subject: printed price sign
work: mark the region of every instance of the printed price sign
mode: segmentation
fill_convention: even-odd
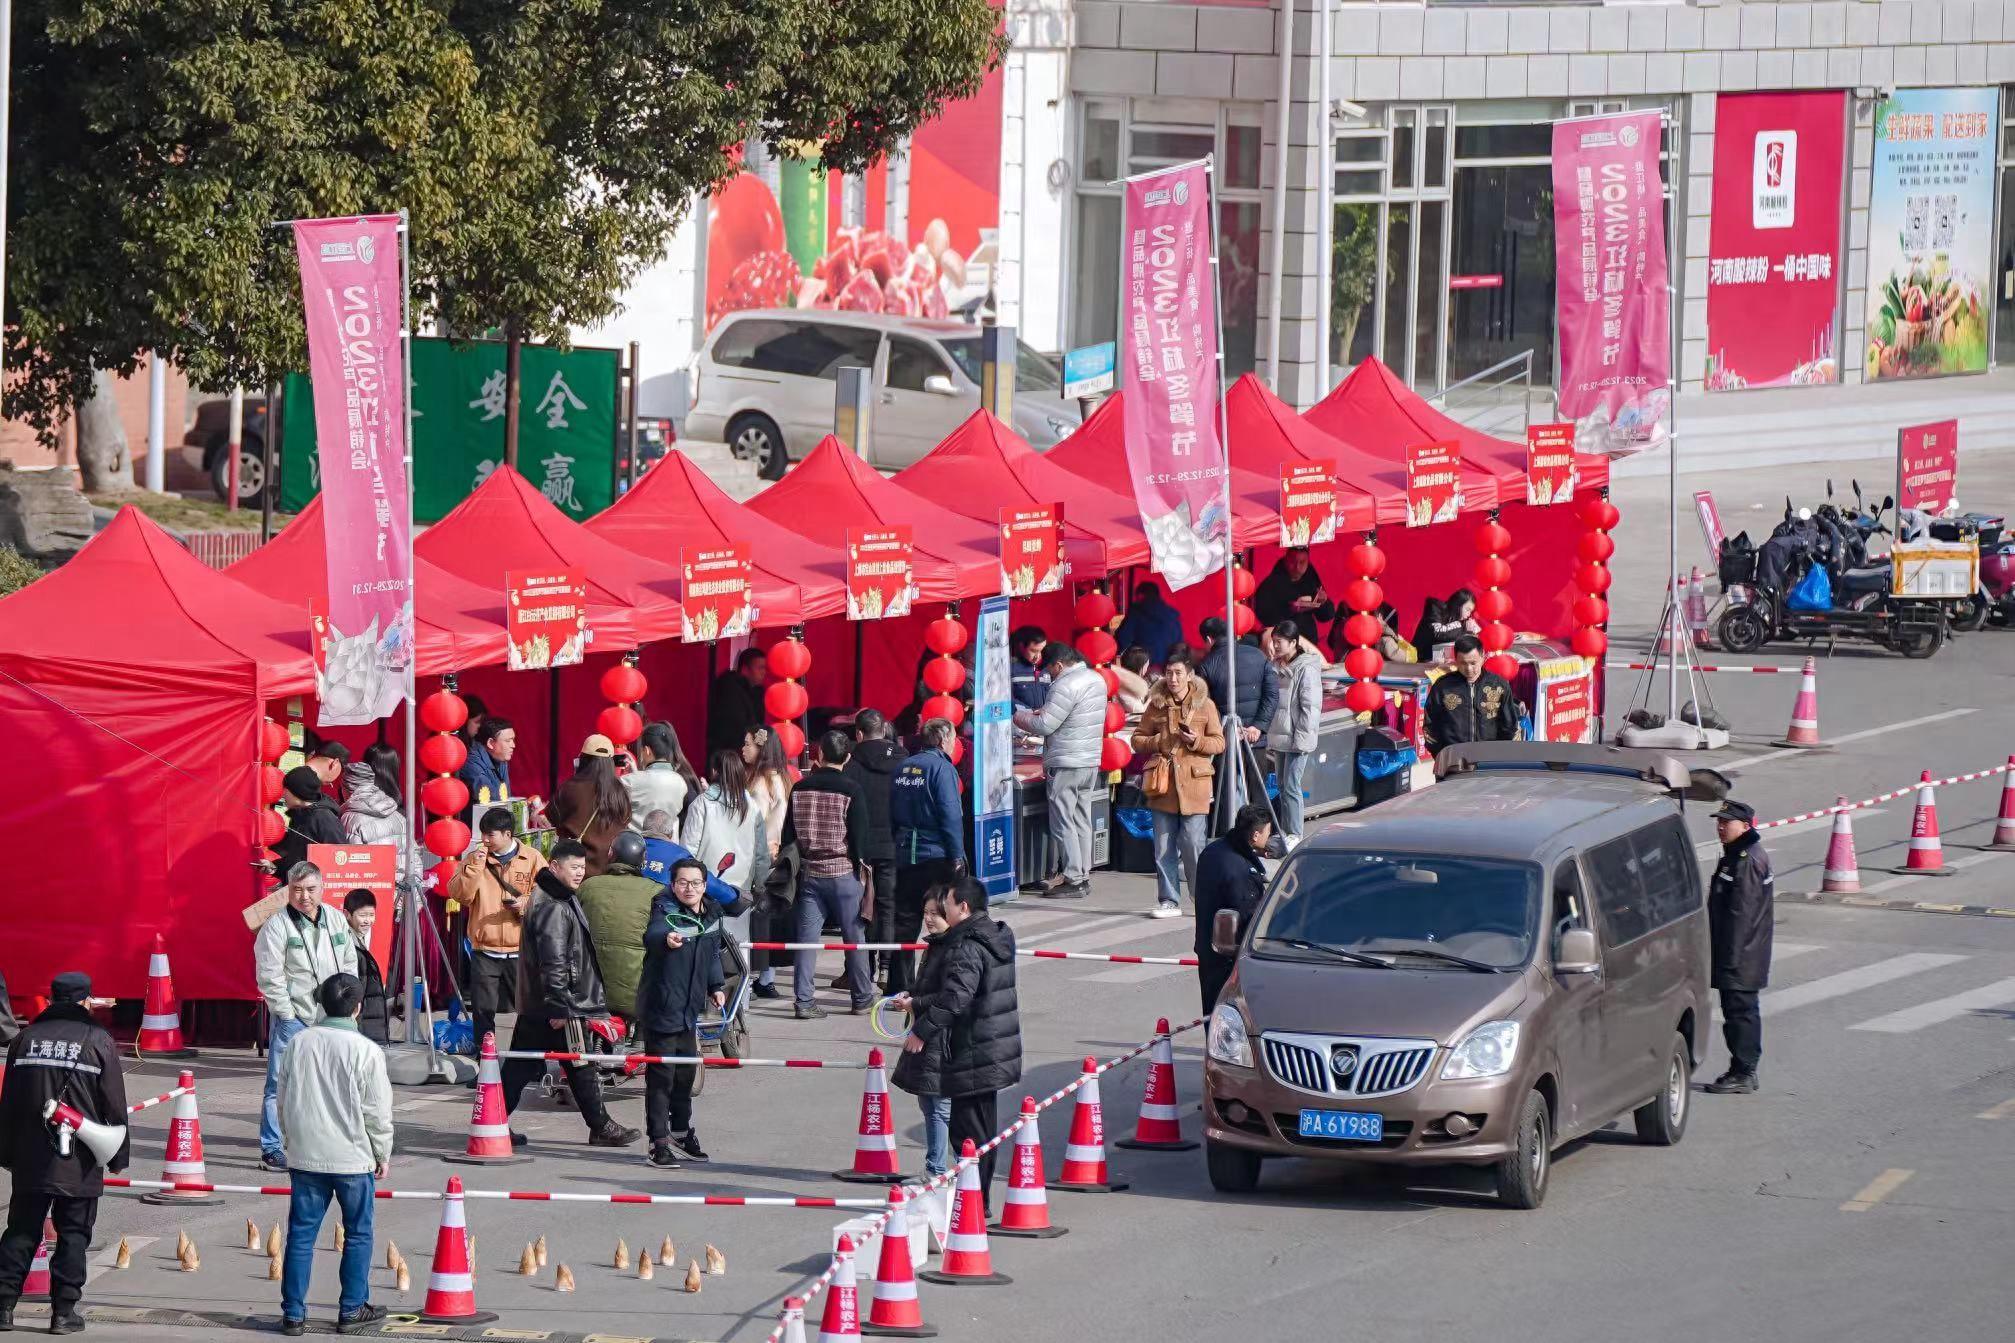
[[[1406,452],[1407,526],[1416,527],[1455,520],[1463,507],[1459,444],[1453,441],[1408,445]]]
[[[1905,427],[1899,431],[1897,507],[1914,508],[1935,514],[1947,509],[1955,499],[1958,444],[1957,420]]]
[[[1283,463],[1280,468],[1281,516],[1280,546],[1303,547],[1334,540],[1336,533],[1336,493],[1333,462],[1319,461]]]
[[[1025,597],[1062,590],[1064,578],[1063,523],[1060,503],[1032,508],[1002,510],[1000,516],[1001,544],[1001,592],[1008,597]]]
[[[398,852],[395,845],[338,845],[309,843],[306,858],[323,872],[323,901],[341,913],[348,893],[359,888],[370,891],[377,899],[377,920],[372,933],[369,947],[382,972],[389,965],[397,888]]]
[[[1541,713],[1538,734],[1543,741],[1562,743],[1585,743],[1592,740],[1593,714],[1593,695],[1592,672],[1585,670],[1555,679],[1542,678],[1538,687]]]
[[[584,570],[574,569],[530,571],[506,571],[508,662],[509,670],[538,670],[578,664],[583,660],[587,635],[587,588]]]
[[[1570,422],[1530,425],[1527,430],[1528,446],[1527,504],[1547,505],[1571,502],[1577,484],[1575,457],[1575,426]]]
[[[684,642],[702,642],[746,636],[752,623],[751,559],[746,544],[734,543],[724,546],[682,552],[681,637]]]
[[[847,580],[847,613],[850,620],[884,619],[909,615],[915,592],[913,568],[913,531],[908,526],[879,529],[848,529]]]

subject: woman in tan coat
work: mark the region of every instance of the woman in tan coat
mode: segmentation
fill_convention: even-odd
[[[1151,756],[1144,770],[1142,787],[1152,813],[1157,874],[1157,905],[1152,917],[1167,918],[1180,916],[1182,884],[1193,885],[1198,856],[1206,841],[1207,821],[1213,802],[1214,757],[1223,754],[1226,745],[1219,713],[1188,652],[1178,649],[1170,654],[1131,740],[1136,752]]]

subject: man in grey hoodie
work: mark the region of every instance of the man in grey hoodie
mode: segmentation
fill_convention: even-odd
[[[1093,844],[1092,801],[1100,785],[1099,765],[1103,745],[1107,690],[1104,681],[1072,646],[1058,643],[1048,645],[1045,661],[1051,681],[1048,697],[1040,710],[1020,709],[1013,716],[1017,729],[1044,738],[1044,758],[1050,835],[1060,870],[1042,893],[1049,898],[1080,898],[1088,893]]]
[[[1303,780],[1308,763],[1317,745],[1321,716],[1323,659],[1303,639],[1297,621],[1287,618],[1274,627],[1270,635],[1270,656],[1278,672],[1279,706],[1271,726],[1268,743],[1275,756],[1279,793],[1279,822],[1283,844],[1290,849],[1303,838]]]

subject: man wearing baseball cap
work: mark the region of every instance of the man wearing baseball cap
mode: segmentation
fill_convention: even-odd
[[[1749,1094],[1757,1090],[1761,1043],[1760,993],[1767,985],[1772,949],[1774,914],[1774,888],[1771,864],[1755,826],[1755,810],[1751,805],[1728,798],[1714,815],[1723,852],[1711,882],[1708,899],[1712,958],[1712,986],[1719,992],[1725,1037],[1731,1056],[1729,1069],[1705,1089],[1712,1094]]]

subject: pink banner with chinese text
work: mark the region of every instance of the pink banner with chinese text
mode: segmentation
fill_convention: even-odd
[[[328,574],[327,660],[317,678],[320,725],[366,724],[389,714],[403,696],[412,649],[412,590],[410,578],[410,508],[406,476],[406,374],[403,349],[404,299],[397,216],[297,221],[295,227],[315,409]]]

